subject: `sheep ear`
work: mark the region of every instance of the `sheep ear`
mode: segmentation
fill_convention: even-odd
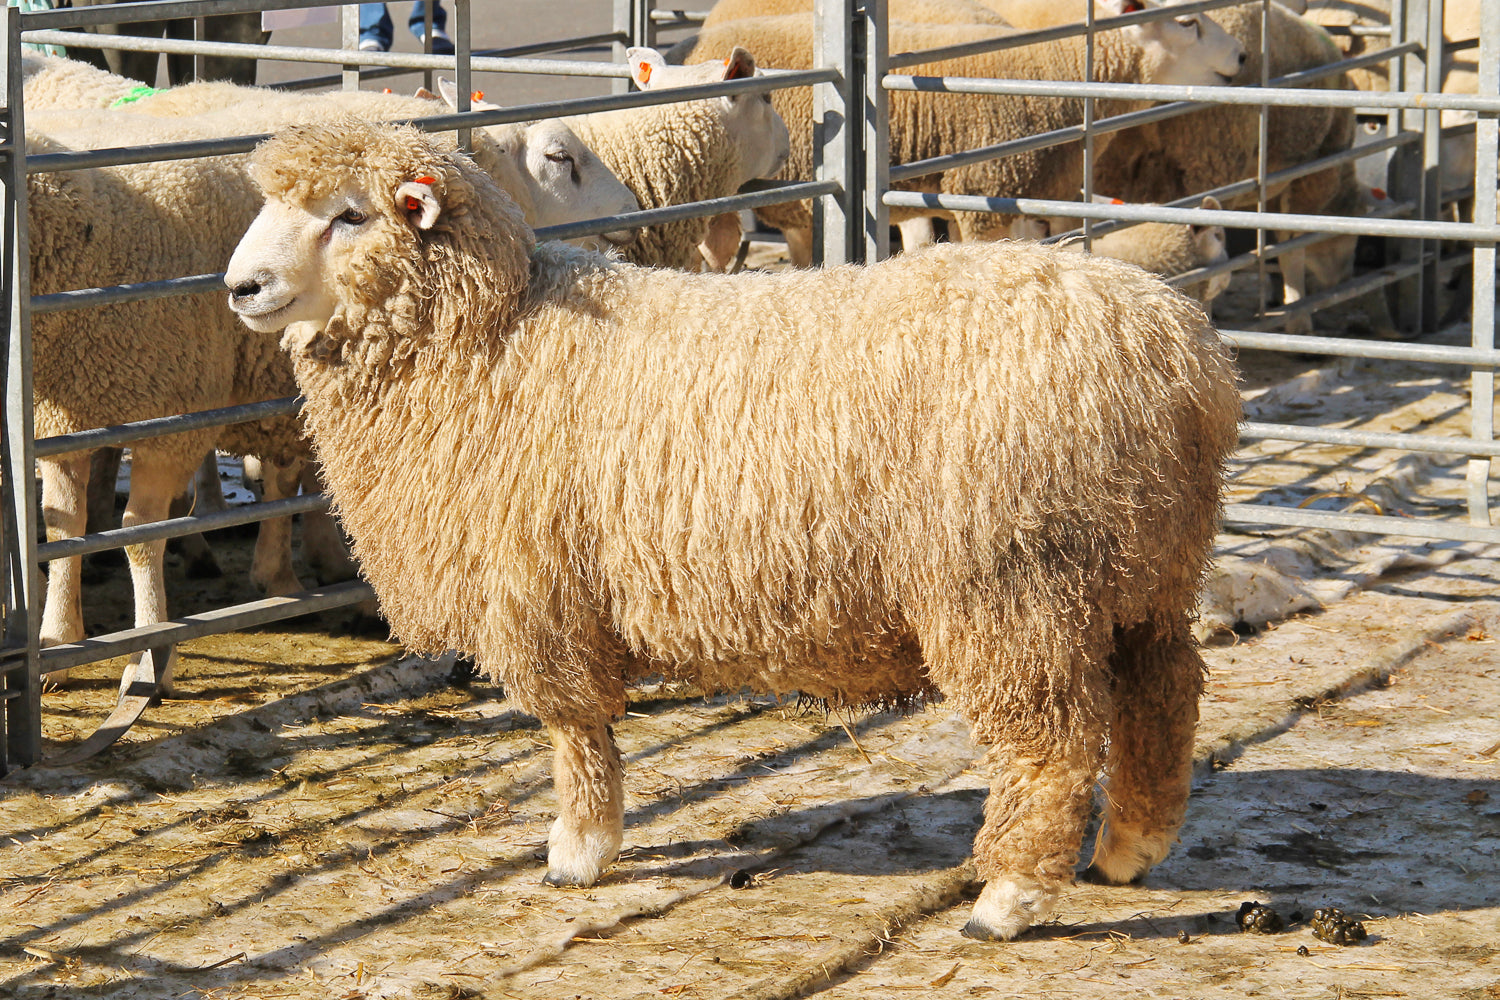
[[[458,94],[456,83],[450,79],[439,77],[437,82],[442,99],[452,110],[458,110]],[[474,91],[471,95],[469,110],[493,110],[500,106],[482,101],[483,91]],[[420,90],[418,96],[424,96]],[[433,96],[429,94],[425,96]]]
[[[409,181],[400,185],[395,192],[395,200],[397,207],[414,226],[421,230],[429,230],[435,225],[441,213],[442,205],[432,187],[432,178],[425,178],[415,181]]]
[[[1216,198],[1210,195],[1203,198],[1200,204],[1199,208],[1203,210],[1216,211],[1222,210],[1222,205]],[[1192,232],[1196,235],[1215,228],[1213,225],[1193,224],[1191,227]]]
[[[722,79],[727,80],[745,79],[754,76],[756,71],[756,64],[752,54],[742,47],[736,46],[729,57],[725,62],[725,67]]]
[[[659,52],[649,47],[631,47],[626,49],[626,60],[631,72],[631,78],[639,90],[650,90],[653,74],[666,66],[665,60]]]

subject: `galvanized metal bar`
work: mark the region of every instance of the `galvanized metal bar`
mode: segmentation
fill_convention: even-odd
[[[862,175],[857,202],[861,223],[863,245],[861,259],[869,264],[890,256],[890,215],[880,196],[890,186],[889,93],[881,85],[889,56],[887,0],[864,0],[864,17],[855,29],[862,31],[859,56],[862,60],[860,105],[863,109],[860,156]],[[849,209],[854,212],[856,204],[851,193]]]
[[[1224,507],[1223,520],[1232,524],[1316,528],[1384,535],[1488,543],[1500,542],[1500,528],[1482,527],[1459,522],[1407,517],[1339,513],[1288,507],[1253,504],[1229,504]]]
[[[1083,21],[1041,29],[1018,31],[984,40],[922,50],[893,53],[889,59],[890,68],[895,69],[1038,44],[1086,34]],[[1219,8],[1243,4],[1248,0],[1200,0],[1200,2],[1167,5],[1146,9],[1135,13],[1094,20],[1098,32],[1210,11]]]
[[[624,228],[632,228],[736,211],[839,193],[844,189],[837,181],[784,182],[768,189],[679,205],[628,213],[602,220],[589,220],[537,229],[536,233],[539,239],[561,240]]]
[[[14,659],[3,669],[0,687],[7,696],[0,712],[3,746],[0,750],[0,775],[13,766],[27,766],[39,759],[41,746],[40,659],[41,576],[36,557],[37,538],[31,338],[29,309],[30,289],[26,164],[23,135],[21,28],[24,16],[17,7],[6,7],[3,14],[5,30],[0,100],[10,147],[0,164],[0,182],[4,188],[4,243],[3,247],[5,331],[4,425],[0,448],[4,472],[0,500],[5,557],[3,646]]]
[[[425,131],[438,132],[627,108],[676,103],[710,97],[758,93],[827,81],[835,75],[827,71],[800,71],[784,73],[772,73],[754,78],[616,96],[579,98],[517,107],[430,116],[403,120]],[[29,172],[54,172],[112,165],[248,152],[268,134],[40,155],[30,158]]]
[[[1274,333],[1222,328],[1218,333],[1229,347],[1244,350],[1264,350],[1420,363],[1446,364],[1490,368],[1500,365],[1500,351],[1385,341]]]
[[[45,562],[159,540],[253,523],[274,518],[329,510],[329,500],[321,494],[308,494],[276,500],[239,505],[227,510],[152,522],[44,543],[38,546],[38,560]]]
[[[899,181],[1006,156],[1048,148],[1080,140],[1086,133],[1083,125],[1073,125],[988,146],[938,156],[891,167],[892,180]],[[1402,133],[1274,172],[1267,178],[1270,183],[1276,184],[1318,172],[1330,166],[1363,158],[1400,144],[1419,141],[1420,133]],[[1152,122],[1158,122],[1200,110],[1202,106],[1186,102],[1172,103],[1113,116],[1094,122],[1094,134],[1114,132]],[[1256,178],[1251,178],[1215,189],[1216,196],[1227,197],[1255,190]]]
[[[340,18],[340,43],[343,51],[358,51],[359,39],[359,5],[349,4],[341,7]],[[339,77],[340,89],[346,91],[355,91],[360,89],[361,77],[361,66],[357,61],[343,64]]]
[[[1476,238],[1472,250],[1471,346],[1478,350],[1492,350],[1495,346],[1496,243],[1492,238]],[[1500,185],[1497,159],[1500,155],[1500,124],[1494,115],[1482,115],[1476,123],[1476,171],[1474,185],[1473,218],[1487,223],[1497,219],[1497,189]],[[1481,5],[1478,87],[1479,93],[1493,95],[1500,91],[1500,2],[1488,0]],[[1476,439],[1494,439],[1495,379],[1493,370],[1476,371],[1471,375],[1470,398],[1471,417],[1470,436]],[[1473,460],[1467,470],[1467,504],[1471,524],[1491,525],[1490,480],[1493,467],[1492,460]]]
[[[34,443],[34,456],[40,458],[73,452],[123,445],[134,441],[234,423],[296,415],[300,407],[300,397],[287,397],[279,399],[140,421],[40,439]]]
[[[452,14],[453,34],[452,38],[455,49],[455,84],[457,92],[457,111],[464,114],[470,110],[474,92],[472,62],[472,51],[471,0],[454,0]],[[460,149],[468,153],[473,153],[472,127],[466,126],[457,130],[456,140]],[[435,37],[430,27],[425,37],[429,49]],[[435,5],[435,1],[424,8],[430,19]]]
[[[28,43],[71,45],[116,50],[266,59],[287,62],[339,65],[351,64],[418,70],[453,70],[456,56],[309,47],[222,42],[199,42],[188,40],[119,35],[103,35],[51,30],[28,32],[25,39]],[[473,68],[480,71],[596,77],[615,77],[626,75],[625,67],[611,63],[562,60],[486,57],[474,60]],[[111,9],[121,5],[105,5]]]
[[[545,240],[563,240],[628,228],[657,224],[820,196],[840,189],[836,184],[815,182],[766,182],[757,190],[721,198],[542,228],[536,231],[537,238]],[[83,289],[32,297],[32,312],[43,313],[185,294],[223,291],[223,273],[89,289]]]
[[[96,6],[68,7],[27,12],[22,22],[22,30],[45,29],[131,23],[155,20],[189,19],[201,16],[274,10],[302,9],[327,5],[325,0],[151,0],[151,2],[130,2]]]
[[[1332,239],[1337,234],[1313,233],[1302,233],[1297,236],[1268,245],[1263,251],[1253,250],[1214,264],[1202,266],[1173,276],[1168,282],[1175,285],[1196,283],[1224,273],[1232,273],[1255,265],[1262,256],[1267,260],[1272,260],[1292,251],[1304,249]],[[1401,206],[1392,205],[1386,214],[1399,215]],[[1043,242],[1051,242],[1055,237]]]
[[[1404,237],[1419,236],[1441,239],[1500,239],[1500,225],[1425,222],[1408,220],[1190,209],[1173,209],[1155,206],[1131,205],[1091,206],[1078,202],[939,194],[923,192],[890,191],[883,198],[890,207],[939,208],[950,211],[990,212],[999,214],[1091,216],[1095,218],[1119,217],[1138,221],[1184,223],[1254,229],[1257,225],[1286,230]]]
[[[1402,450],[1444,454],[1500,456],[1500,441],[1478,441],[1464,437],[1457,437],[1362,431],[1335,428],[1273,423],[1245,422],[1240,425],[1241,439],[1265,439],[1368,448]]]
[[[1345,108],[1428,108],[1448,110],[1500,111],[1500,97],[1456,94],[1425,94],[1324,89],[1162,85],[1040,80],[1002,80],[985,78],[888,75],[885,79],[886,89],[907,91],[1081,98],[1087,96],[1132,101],[1194,101],[1221,104]]]
[[[567,38],[518,46],[471,51],[471,59],[516,57],[534,53],[571,51],[589,46],[615,42],[618,36],[614,31],[581,36],[571,36]],[[270,85],[268,89],[287,91],[318,89],[341,84],[344,76],[337,74],[302,78]],[[371,82],[403,74],[409,71],[387,67],[372,69],[360,69],[360,79],[364,82]],[[353,49],[353,45],[346,40],[340,43],[345,50]]]
[[[194,639],[355,604],[374,597],[373,589],[362,581],[350,581],[330,586],[247,603],[50,647],[41,652],[43,670],[48,673],[100,660],[180,643]]]
[[[814,69],[837,71],[837,80],[813,88],[813,148],[815,181],[838,183],[839,192],[816,199],[813,204],[813,231],[822,236],[813,246],[813,263],[830,265],[858,260],[864,243],[854,210],[854,197],[863,181],[855,122],[862,122],[860,65],[855,61],[855,34],[859,0],[826,0],[814,8],[813,39]]]
[[[189,294],[224,293],[223,274],[207,274],[98,288],[73,290],[31,297],[31,310],[33,314],[48,313]]]
[[[612,0],[612,23],[616,37],[612,45],[612,63],[623,65],[627,62],[626,51],[628,47],[639,44],[633,29],[634,19],[633,12],[638,0]],[[611,84],[611,92],[615,94],[625,94],[633,90],[629,73],[614,79]]]
[[[1293,303],[1274,308],[1260,308],[1261,317],[1254,325],[1259,331],[1282,327],[1288,317],[1316,312],[1353,299],[1421,273],[1432,264],[1423,259],[1392,263],[1376,270],[1342,282],[1335,287],[1302,297]]]
[[[1085,97],[1083,103],[1082,127],[1083,132],[1081,200],[1086,203],[1093,203],[1093,173],[1095,150],[1095,98]],[[1091,0],[1085,6],[1084,26],[1085,30],[1085,65],[1084,78],[1086,82],[1093,82],[1095,78],[1094,70],[1096,35],[1096,22],[1094,4]],[[1081,221],[1084,252],[1092,252],[1094,232],[1093,219],[1085,218]]]

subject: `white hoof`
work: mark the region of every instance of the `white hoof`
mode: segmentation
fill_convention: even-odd
[[[602,824],[584,823],[577,829],[565,826],[563,817],[559,816],[551,828],[548,843],[548,871],[543,884],[554,886],[590,886],[596,883],[602,871],[618,857],[622,841],[622,831],[611,829]]]
[[[1057,891],[1045,889],[1037,880],[1024,877],[996,879],[988,883],[975,904],[969,921],[962,930],[964,936],[980,940],[1012,940],[1033,925],[1044,921],[1050,917],[1057,899]]]

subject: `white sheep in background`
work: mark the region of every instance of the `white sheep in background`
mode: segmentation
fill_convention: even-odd
[[[291,372],[272,339],[248,338],[222,303],[195,295],[34,316],[36,431],[43,436],[296,394]],[[33,175],[30,181],[32,291],[38,294],[219,271],[262,201],[245,174],[243,155]],[[387,109],[399,117],[436,111],[435,102],[381,95],[268,95],[254,91],[258,98],[206,115],[165,118],[107,110],[40,112],[29,116],[28,142],[34,152],[170,142],[270,131],[291,121],[319,121],[350,103]],[[286,418],[148,440],[134,444],[126,525],[160,520],[206,452],[214,448],[261,457],[267,466],[265,499],[295,494],[306,449],[293,421]],[[476,131],[476,156],[503,187],[528,206],[537,225],[574,221],[636,208],[634,198],[611,174],[584,187],[576,177],[529,173],[535,158],[491,141],[491,133]],[[41,460],[44,516],[50,540],[83,534],[89,455],[83,452]],[[83,637],[79,557],[51,562],[40,637],[49,646]],[[272,595],[302,589],[291,565],[290,521],[283,518],[264,522],[251,571],[256,585]],[[151,624],[166,617],[161,541],[127,548],[136,602],[135,625]],[[172,663],[164,669],[163,688],[170,691]],[[527,129],[513,130],[524,147]]]
[[[1168,278],[1227,260],[1226,233],[1222,226],[1189,224],[1143,223],[1092,237],[1090,252],[1130,263],[1152,273]],[[1076,217],[1056,216],[1049,218],[1023,217],[1011,225],[1011,238],[1040,240],[1079,229],[1083,222]],[[1206,306],[1228,287],[1229,275],[1225,273],[1178,289]],[[1221,210],[1221,204],[1214,197],[1205,197],[1198,207],[1213,211]],[[1084,241],[1079,237],[1063,241],[1063,248],[1082,252]],[[1095,195],[1093,201],[1097,204],[1122,204],[1121,200]]]
[[[733,195],[746,181],[774,176],[789,154],[788,128],[773,108],[767,94],[742,94],[673,104],[617,110],[563,119],[630,189],[644,209],[660,208]],[[705,260],[702,244],[718,245],[726,239],[723,229],[711,230],[712,218],[697,218],[648,227],[633,246],[621,249],[621,256],[632,263],[699,271]],[[633,47],[626,53],[635,83],[642,91],[749,78],[757,73],[753,55],[738,46],[726,54],[722,64],[686,69],[668,65],[654,49]],[[450,81],[439,81],[444,98],[453,106],[456,93]],[[731,238],[737,243],[738,223]]]
[[[1082,100],[1038,97],[1017,98],[900,91],[890,93],[890,143],[892,163],[907,163],[959,150],[991,145],[1082,122]],[[1246,55],[1240,44],[1195,16],[1190,24],[1171,19],[1100,32],[1096,37],[1095,78],[1100,81],[1175,84],[1222,84],[1238,70]],[[898,188],[958,194],[1065,199],[1073,197],[1081,180],[1082,144],[1070,144],[961,167],[902,183]],[[702,30],[686,60],[690,64],[720,60],[739,44],[756,51],[768,67],[804,70],[812,65],[812,20],[808,14],[744,18]],[[1086,40],[1077,37],[911,67],[902,72],[918,75],[1064,80],[1083,79]],[[813,175],[811,87],[775,91],[772,99],[792,133],[792,154],[781,178],[808,181]],[[889,26],[891,51],[914,51],[997,36],[1010,30],[1001,26],[908,24],[893,21]],[[783,230],[793,263],[802,266],[811,261],[811,213],[807,202],[756,210],[760,219]],[[893,222],[932,215],[955,218],[962,239],[999,238],[1012,220],[1008,216],[893,209]],[[1100,0],[1101,17],[1143,9],[1142,0]],[[1101,118],[1140,106],[1139,102],[1099,100],[1095,112]],[[1114,134],[1098,135],[1095,151],[1102,153]]]
[[[1129,130],[1097,155],[1094,187],[1130,202],[1167,202],[1257,175],[1259,129],[1258,108],[1223,104]],[[1267,170],[1272,172],[1347,149],[1355,138],[1354,110],[1322,107],[1272,107],[1268,115]],[[1269,208],[1296,214],[1362,215],[1368,203],[1350,164],[1270,187]],[[1324,30],[1273,1],[1267,8],[1271,78],[1339,61],[1340,53]],[[1280,256],[1285,301],[1289,306],[1307,295],[1309,271],[1315,285],[1330,286],[1352,273],[1355,236],[1335,236],[1311,248]],[[1261,4],[1254,1],[1213,11],[1213,18],[1245,47],[1248,57],[1234,83],[1259,86],[1262,71]],[[1021,28],[1029,30],[1076,22],[1083,18],[1084,0],[981,0]],[[1394,332],[1381,292],[1362,300],[1377,333]],[[1293,313],[1284,324],[1288,333],[1311,333],[1311,316]],[[1307,84],[1311,88],[1339,89],[1347,85],[1342,73]],[[1230,199],[1226,207],[1254,209],[1258,197],[1253,193]]]
[[[1007,939],[1048,915],[1075,862],[1107,742],[1110,792],[1092,868],[1110,883],[1136,879],[1166,854],[1184,813],[1203,664],[1187,628],[1216,528],[1223,462],[1235,443],[1240,404],[1231,363],[1199,307],[1141,270],[1105,259],[1008,241],[930,248],[867,267],[716,276],[643,268],[555,244],[536,244],[510,201],[464,157],[445,152],[413,129],[348,121],[286,130],[256,151],[253,170],[268,199],[228,265],[231,305],[254,331],[282,329],[331,495],[395,633],[414,650],[470,653],[550,730],[559,813],[548,842],[548,883],[589,886],[617,856],[623,837],[622,763],[608,725],[626,709],[626,681],[653,673],[719,690],[792,690],[836,704],[905,703],[939,691],[971,722],[993,780],[974,856],[985,887],[965,933]]]

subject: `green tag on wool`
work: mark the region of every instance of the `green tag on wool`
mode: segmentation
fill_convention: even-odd
[[[115,108],[132,103],[161,92],[158,88],[141,85],[133,88],[113,102],[110,107]]]

